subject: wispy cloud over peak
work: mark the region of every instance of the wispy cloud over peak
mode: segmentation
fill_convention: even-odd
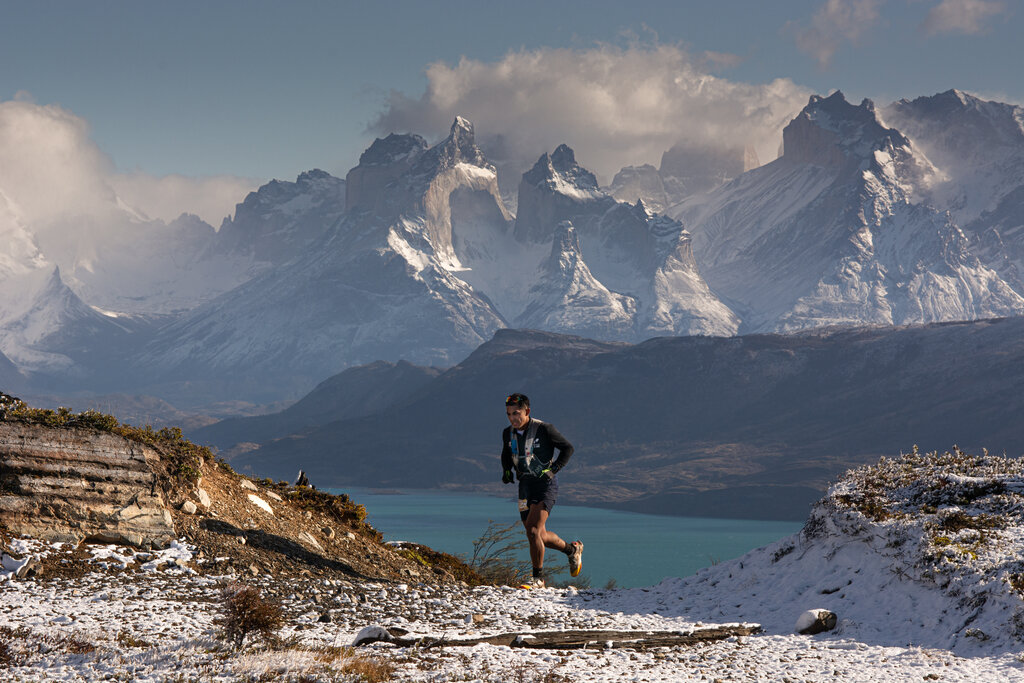
[[[762,159],[774,159],[783,126],[806,102],[809,92],[785,78],[761,85],[733,82],[713,74],[711,66],[729,65],[735,58],[723,54],[691,56],[682,46],[659,44],[624,46],[599,45],[588,49],[546,48],[510,52],[495,63],[463,58],[456,64],[433,63],[426,70],[428,86],[419,99],[394,92],[386,109],[370,127],[375,133],[416,132],[430,136],[445,135],[456,113],[473,120],[480,139],[501,134],[505,148],[526,161],[565,142],[576,150],[582,164],[598,173],[606,181],[624,165],[659,162],[663,152],[680,140],[711,145],[755,145]]]
[[[1007,11],[1007,7],[1004,2],[997,0],[944,0],[930,10],[922,26],[923,30],[930,35],[945,33],[979,34],[987,30],[986,22],[991,19]]]
[[[13,100],[0,102],[0,189],[17,207],[23,221],[35,229],[67,217],[91,217],[102,221],[120,212],[126,203],[148,217],[170,220],[185,212],[196,214],[215,225],[234,208],[257,183],[250,179],[225,176],[202,178],[175,176],[156,177],[142,172],[118,173],[113,162],[91,139],[90,127],[84,119],[57,104],[39,105],[29,93],[21,90]]]

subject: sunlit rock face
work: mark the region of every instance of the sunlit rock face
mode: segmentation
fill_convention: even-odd
[[[10,422],[0,422],[0,509],[4,524],[10,532],[44,540],[77,544],[86,538],[143,547],[162,547],[175,538],[175,531],[153,468],[158,466],[159,456],[150,448],[115,435],[84,429],[53,428]]]

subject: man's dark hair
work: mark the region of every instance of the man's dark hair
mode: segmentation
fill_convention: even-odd
[[[515,405],[519,407],[524,407],[529,408],[530,405],[529,398],[525,395],[521,393],[514,393],[506,397],[505,404],[507,406]]]

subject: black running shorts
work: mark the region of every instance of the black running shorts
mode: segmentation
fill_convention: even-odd
[[[558,490],[557,480],[544,477],[527,476],[521,479],[518,484],[519,509],[522,521],[526,519],[531,505],[540,504],[549,514],[555,504]]]

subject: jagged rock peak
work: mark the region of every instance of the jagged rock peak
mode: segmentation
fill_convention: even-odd
[[[415,134],[401,134],[391,133],[385,138],[376,138],[372,144],[360,155],[359,166],[389,165],[399,160],[414,156],[429,147],[423,137]]]
[[[887,145],[902,147],[910,145],[908,139],[897,131],[886,127],[880,122],[873,101],[866,99],[857,107],[846,100],[840,90],[827,97],[812,95],[806,107],[784,129],[784,156],[787,160],[833,166],[841,165],[851,158],[859,159],[868,156],[875,150]]]
[[[320,169],[312,169],[301,173],[297,176],[296,184],[303,186],[311,185],[320,180],[329,179],[333,177],[332,175]]]
[[[555,229],[552,250],[552,257],[556,257],[560,254],[571,253],[580,254],[580,248],[578,235],[572,222],[568,220],[559,223]]]
[[[413,174],[422,177],[430,176],[463,163],[487,169],[496,172],[494,166],[488,162],[482,151],[476,144],[473,123],[458,115],[452,125],[448,137],[425,152],[417,161],[413,169]]]
[[[467,137],[470,143],[473,144],[474,140],[474,126],[469,120],[457,115],[450,129],[450,137],[456,138],[459,137]]]
[[[241,204],[236,205],[236,212],[243,209],[253,209],[260,205],[276,204],[298,194],[319,189],[333,190],[344,181],[320,169],[313,169],[299,174],[295,182],[284,181],[273,179],[248,194]]]
[[[905,98],[898,100],[895,104],[904,106],[911,105],[947,110],[960,110],[968,107],[976,109],[985,102],[970,94],[957,89],[952,89],[930,96],[922,96],[909,100]]]
[[[559,180],[564,181],[574,188],[582,190],[597,191],[598,185],[595,175],[588,170],[580,166],[576,161],[574,152],[567,144],[561,144],[551,153],[546,153],[541,156],[531,170],[524,174],[523,180],[533,185],[547,184],[552,186]]]
[[[968,93],[953,89],[931,96],[922,96],[912,100],[902,99],[892,104],[886,111],[900,121],[901,127],[904,123],[919,132],[922,127],[922,121],[941,127],[948,125],[955,120],[971,126],[972,132],[995,136],[1005,144],[1019,144],[1024,135],[1024,108],[1015,105],[981,99]],[[907,131],[913,136],[915,131]],[[972,139],[972,144],[978,144]]]
[[[872,100],[865,98],[859,106],[855,106],[847,101],[841,91],[837,91],[828,97],[812,95],[808,104],[797,118],[805,117],[817,123],[820,127],[840,133],[852,132],[862,127],[874,125],[879,132],[888,131],[878,121],[875,105]]]

